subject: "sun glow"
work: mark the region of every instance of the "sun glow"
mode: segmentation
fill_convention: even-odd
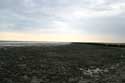
[[[41,34],[37,35],[39,34],[25,33],[18,33],[4,32],[5,33],[0,33],[0,39],[3,40],[7,40],[22,41],[50,41],[65,42],[90,42],[88,41],[95,42],[111,42],[112,41],[110,37],[95,36],[93,35],[94,36],[90,35],[72,35],[74,34],[70,35],[60,34],[61,35],[49,34]],[[101,41],[98,41],[99,40]]]

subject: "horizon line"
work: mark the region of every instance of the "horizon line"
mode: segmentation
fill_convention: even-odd
[[[125,44],[125,42],[111,42],[105,41],[107,42],[97,41],[84,41],[86,42],[82,41],[84,42],[78,41],[70,41],[72,42],[68,41],[56,41],[52,40],[48,41],[34,40],[35,41],[29,40],[0,40],[0,42],[33,42],[44,43],[48,42],[46,43],[92,43],[99,44],[97,43],[102,44]]]

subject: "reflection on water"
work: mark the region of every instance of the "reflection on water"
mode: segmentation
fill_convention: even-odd
[[[71,43],[69,42],[42,42],[38,41],[40,42],[36,41],[0,41],[0,46],[42,46],[40,45],[48,46],[53,45],[51,46],[62,45],[66,45]]]

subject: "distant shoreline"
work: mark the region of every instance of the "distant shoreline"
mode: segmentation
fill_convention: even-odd
[[[49,41],[0,41],[0,46],[43,46],[44,45],[49,46],[53,45],[52,46],[58,45],[62,45],[75,44],[80,44],[78,45],[83,44],[93,45],[102,46],[115,47],[125,47],[125,43],[108,43],[94,42],[63,42],[51,41],[53,42]]]

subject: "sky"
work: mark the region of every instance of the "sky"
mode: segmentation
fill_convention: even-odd
[[[125,32],[125,0],[0,0],[0,40],[8,40],[29,41],[55,41],[76,42],[120,42],[125,43],[125,38],[124,40]]]

